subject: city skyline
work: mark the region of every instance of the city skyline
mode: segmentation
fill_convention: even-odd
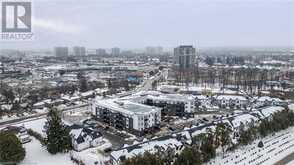
[[[294,46],[294,37],[293,10],[294,2],[290,0],[280,1],[273,0],[269,1],[262,0],[254,1],[241,1],[237,0],[231,1],[216,0],[206,1],[200,0],[196,1],[186,0],[184,2],[176,0],[172,1],[161,0],[157,1],[153,0],[148,2],[144,0],[136,1],[131,0],[127,1],[109,0],[94,1],[86,0],[83,5],[65,0],[56,3],[56,1],[38,0],[40,1],[33,1],[33,30],[35,37],[34,41],[16,42],[0,41],[0,49],[10,49],[14,48],[25,49],[36,48],[34,49],[51,48],[57,46],[67,46],[72,47],[76,45],[80,45],[93,48],[105,48],[118,47],[123,49],[136,48],[143,48],[147,46],[158,45],[165,47],[174,47],[182,44],[195,45],[196,47],[290,47]]]
[[[164,164],[173,165],[205,164],[232,165],[243,165],[294,164],[294,0],[81,0],[5,0],[0,3],[0,138],[0,164],[12,164],[59,165],[142,165]]]

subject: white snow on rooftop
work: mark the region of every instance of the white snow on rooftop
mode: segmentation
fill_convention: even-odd
[[[284,108],[280,106],[273,106],[269,107],[266,108],[262,109],[261,108],[261,113],[266,117],[268,117],[276,112],[278,112],[284,110]]]
[[[249,123],[252,121],[258,121],[258,118],[255,117],[249,114],[243,114],[241,115],[235,116],[233,120],[232,119],[232,123],[235,128],[240,126],[241,122],[244,124]]]
[[[194,97],[200,100],[204,100],[209,99],[207,96],[203,95],[197,95]]]
[[[215,98],[218,100],[234,100],[247,101],[247,100],[244,96],[232,95],[220,95]]]
[[[274,98],[267,96],[264,96],[257,98],[257,101],[262,101],[260,102],[269,101],[275,101],[280,102],[282,101],[278,98]]]
[[[131,115],[135,113],[136,114],[142,114],[154,111],[154,112],[160,110],[160,108],[158,108],[141,104],[133,102],[127,100],[111,99],[97,99],[96,102],[98,105],[106,108],[127,114]]]
[[[154,154],[156,146],[159,147],[163,148],[165,150],[169,147],[173,148],[177,147],[182,146],[182,143],[179,141],[173,138],[169,138],[171,139],[161,140],[156,140],[148,142],[138,145],[140,147],[131,150],[129,153],[127,149],[125,149],[114,151],[111,154],[111,156],[117,160],[122,156],[125,156],[126,158],[130,158],[130,157],[142,154],[147,151]]]
[[[174,94],[162,94],[164,95],[159,95],[157,96],[153,95],[149,95],[146,97],[152,99],[157,100],[161,100],[166,101],[166,100],[178,102],[179,101],[185,102],[190,100],[190,101],[194,99],[194,97],[190,95],[186,95]]]

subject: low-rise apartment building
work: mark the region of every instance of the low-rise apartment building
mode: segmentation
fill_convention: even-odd
[[[157,107],[150,106],[137,103],[128,100],[112,99],[95,99],[92,104],[92,113],[96,118],[96,119],[109,125],[115,128],[120,130],[124,130],[128,131],[137,135],[143,135],[147,131],[151,131],[155,128],[159,126],[161,121],[161,109]]]
[[[162,109],[162,114],[165,115],[173,115],[182,117],[185,116],[190,116],[194,111],[195,113],[195,99],[194,97],[190,95],[170,94],[163,94],[161,95],[147,95],[143,103],[147,105],[160,107],[164,109]]]
[[[219,107],[223,108],[238,109],[242,109],[247,107],[249,102],[249,101],[246,97],[238,95],[219,95],[215,97],[216,103]]]

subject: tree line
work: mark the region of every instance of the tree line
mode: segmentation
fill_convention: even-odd
[[[202,67],[200,68],[196,66],[195,68],[188,70],[180,70],[174,69],[175,83],[180,85],[184,84],[188,86],[190,84],[211,87],[215,86],[224,87],[229,87],[233,86],[240,89],[247,91],[252,94],[252,93],[267,89],[273,89],[274,86],[267,84],[267,81],[278,81],[282,79],[283,75],[279,70],[275,69],[271,69],[247,68],[240,67],[240,68],[215,67]],[[286,88],[286,84],[281,83],[281,88]]]
[[[267,118],[263,119],[257,123],[252,122],[247,124],[241,123],[237,131],[233,131],[229,125],[225,123],[218,123],[213,132],[211,128],[207,129],[206,133],[202,133],[196,136],[192,137],[192,145],[186,145],[184,149],[179,153],[170,154],[168,161],[163,159],[167,155],[164,155],[158,151],[154,153],[146,152],[144,154],[129,158],[123,161],[123,165],[135,165],[141,162],[140,164],[149,165],[157,164],[160,165],[200,165],[209,161],[215,158],[218,148],[222,150],[223,153],[234,150],[243,145],[247,145],[258,139],[279,131],[284,130],[290,127],[294,126],[294,112],[286,108],[285,110],[275,113],[271,116]],[[263,147],[262,141],[258,142],[258,147]],[[232,138],[237,138],[237,143],[233,143]],[[167,152],[164,154],[171,153],[173,152]]]

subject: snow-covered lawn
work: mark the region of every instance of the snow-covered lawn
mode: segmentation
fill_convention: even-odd
[[[22,165],[27,165],[31,164],[38,165],[50,165],[54,164],[59,165],[73,165],[73,163],[70,159],[69,153],[52,155],[48,153],[45,147],[41,145],[39,141],[32,137],[32,141],[23,145],[26,151],[26,155],[24,160],[19,164]],[[44,136],[45,135],[42,131],[44,125],[46,121],[46,118],[42,118],[38,119],[24,122],[16,125],[22,125],[26,127],[27,129],[31,129],[43,135]]]
[[[19,164],[22,165],[27,165],[31,164],[36,165],[53,165],[51,164],[60,165],[73,165],[73,163],[70,159],[69,153],[64,154],[60,154],[52,155],[51,154],[47,152],[46,148],[41,145],[39,141],[34,138],[32,138],[32,141],[28,143],[24,144],[25,150],[26,150],[26,154],[25,159]]]
[[[239,165],[248,164],[263,165],[267,165],[274,164],[288,155],[294,152],[294,126],[285,130],[281,131],[273,135],[270,135],[262,139],[264,147],[260,148],[257,146],[260,140],[256,140],[251,144],[240,148],[232,152],[226,153],[224,156],[221,152],[214,160],[206,164],[211,165]]]
[[[80,160],[87,165],[93,165],[95,164],[100,165],[104,165],[105,163],[106,162],[110,160],[110,159],[109,155],[105,154],[103,151],[104,149],[109,148],[111,147],[111,143],[108,140],[104,139],[104,144],[103,144],[100,146],[93,148],[88,149],[80,152],[72,151],[71,154],[74,158]]]
[[[32,141],[23,145],[26,150],[26,156],[24,160],[19,164],[22,165],[27,165],[31,164],[38,165],[50,165],[54,164],[59,165],[71,165],[75,164],[70,160],[70,153],[52,155],[48,153],[45,147],[41,145],[39,141],[32,137]],[[71,151],[72,156],[78,159],[83,161],[86,165],[94,165],[96,161],[99,164],[104,164],[103,162],[111,160],[109,159],[111,158],[107,155],[103,154],[103,149],[111,147],[111,143],[106,139],[104,139],[104,144],[95,148],[91,148],[80,152]],[[46,118],[41,118],[34,120],[30,120],[16,124],[20,126],[20,125],[24,126],[28,129],[31,129],[39,133],[44,136],[45,136],[45,132],[42,132],[44,125],[46,121]]]

